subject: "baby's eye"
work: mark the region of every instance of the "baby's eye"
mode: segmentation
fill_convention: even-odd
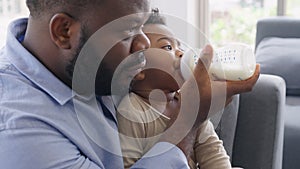
[[[164,46],[161,48],[169,51],[173,49],[171,45],[165,45],[167,46]]]

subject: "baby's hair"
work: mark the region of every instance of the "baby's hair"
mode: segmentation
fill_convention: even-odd
[[[157,8],[153,8],[151,11],[151,13],[148,19],[144,24],[144,25],[151,24],[158,24],[167,26],[166,19],[164,16],[159,13],[159,9]],[[181,43],[177,40],[178,45],[181,46]],[[180,50],[184,51],[183,49]]]
[[[157,8],[153,8],[155,9],[152,9],[151,13],[148,19],[144,25],[149,24],[157,24],[166,25],[166,21],[165,16],[164,18],[161,14],[160,16],[159,9]]]

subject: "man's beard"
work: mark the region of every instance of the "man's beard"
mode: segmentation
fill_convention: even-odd
[[[88,38],[86,31],[86,28],[83,26],[81,29],[79,41],[78,47],[74,50],[72,55],[71,59],[65,69],[65,70],[67,73],[69,80],[72,82],[73,75],[75,66],[77,59],[78,58],[81,51],[86,42],[87,42]]]
[[[98,67],[97,72],[94,80],[94,91],[96,95],[112,95],[110,94],[123,95],[125,91],[125,93],[128,93],[130,85],[122,83],[118,82],[124,80],[125,79],[120,78],[123,73],[121,69],[117,73],[109,67],[105,61],[103,62],[104,58]],[[76,63],[81,64],[76,62],[82,60],[78,57],[87,57],[85,56],[80,56],[80,53],[84,47],[84,46],[88,41],[88,37],[87,30],[85,26],[84,25],[81,29],[79,41],[77,48],[73,50],[71,58],[65,68],[66,73],[68,78],[71,83],[72,89],[74,84],[73,77],[75,77],[74,70],[75,71],[82,71],[86,73],[89,73],[85,71],[94,71],[93,66],[89,67],[88,66],[90,65],[86,65],[88,69],[81,70],[77,69],[75,70]],[[80,87],[79,90],[86,91],[91,91],[90,89],[86,90],[85,87],[89,86],[92,87],[89,85],[86,86],[82,85],[75,85],[76,87]],[[79,79],[75,83],[77,82],[82,83],[89,83],[89,81],[81,81],[80,75],[81,76],[85,76],[85,74],[81,74],[80,72],[76,72],[79,73]],[[116,79],[113,83],[113,78],[114,74]],[[92,53],[95,55],[97,54],[90,51],[88,52]],[[76,76],[77,79],[78,77],[78,76]],[[129,84],[131,81],[130,79]],[[114,83],[114,85],[111,84]]]
[[[111,93],[111,82],[114,71],[111,71],[103,62],[98,66],[100,66],[97,71],[96,79],[94,79],[95,81],[95,85],[99,87],[95,87],[95,94],[98,95],[110,95]],[[79,41],[77,48],[73,50],[71,59],[69,61],[65,69],[66,72],[70,82],[71,82],[71,87],[73,82],[74,73],[76,64],[81,64],[77,62],[79,55],[81,58],[80,53],[86,43],[87,43],[88,39],[87,30],[85,26],[84,25],[81,29]],[[88,68],[83,71],[89,70],[87,71],[95,71],[90,68]],[[82,81],[79,83],[86,83],[86,81]],[[92,53],[95,54],[97,53]]]

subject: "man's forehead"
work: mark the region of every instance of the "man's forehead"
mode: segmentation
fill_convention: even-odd
[[[103,7],[106,12],[104,13],[107,15],[107,19],[110,20],[114,20],[119,18],[126,17],[129,19],[130,18],[126,16],[139,13],[148,13],[150,12],[150,1],[148,0],[107,0],[105,5]],[[136,20],[143,18],[140,14],[139,14],[135,16],[132,16],[136,18]],[[134,20],[134,18],[131,18],[131,20]]]

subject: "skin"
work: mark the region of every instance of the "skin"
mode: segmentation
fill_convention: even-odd
[[[64,83],[70,87],[72,86],[72,70],[78,54],[88,38],[92,36],[97,30],[106,24],[118,18],[129,14],[149,11],[149,0],[106,0],[100,5],[92,5],[88,10],[78,11],[73,9],[69,9],[62,13],[59,9],[48,12],[39,17],[30,17],[28,23],[27,29],[23,43],[24,47],[29,51],[56,76]],[[95,80],[95,86],[102,86],[96,89],[96,95],[110,95],[110,83],[112,79],[112,74],[121,61],[131,54],[149,48],[150,44],[149,40],[141,30],[144,22],[147,16],[140,16],[137,23],[132,27],[123,28],[122,30],[112,30],[111,34],[113,35],[121,32],[125,33],[134,30],[140,33],[131,37],[128,33],[128,38],[122,40],[113,47],[106,55],[99,70]],[[194,126],[198,126],[206,119],[211,100],[211,86],[223,84],[224,82],[215,81],[211,82],[205,68],[210,65],[213,49],[208,45],[200,57],[204,60],[199,62],[194,71],[198,86],[194,86],[189,80],[183,84],[180,97],[193,96],[194,94],[190,88],[196,88],[201,95],[201,102],[196,120]],[[169,125],[171,126],[173,121],[178,117],[180,126],[172,130],[162,136],[161,141],[166,141],[176,145],[189,157],[192,153],[197,127],[193,127],[183,139],[179,142],[174,142],[174,136],[181,135],[186,128],[186,124],[190,121],[189,116],[189,111],[184,117],[179,113],[181,102],[180,98],[168,103],[166,111],[172,112],[173,116]],[[250,91],[258,78],[259,72],[258,68],[253,77],[247,80],[239,82],[227,82],[227,93],[226,98],[230,98],[235,94]],[[138,72],[125,69],[121,75],[120,87],[128,80]],[[136,79],[141,80],[144,76],[137,74]],[[140,64],[138,63],[134,66],[138,67]]]

